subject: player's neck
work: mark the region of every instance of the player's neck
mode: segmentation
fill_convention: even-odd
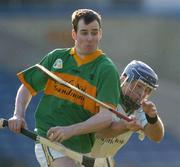
[[[88,56],[92,55],[93,53],[97,51],[97,50],[94,51],[90,53],[86,53],[82,52],[76,48],[76,54],[80,59],[84,59]]]
[[[80,59],[84,59],[87,55],[82,54],[78,52],[77,51],[77,56],[81,57],[80,58]]]

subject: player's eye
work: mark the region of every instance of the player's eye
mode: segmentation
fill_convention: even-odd
[[[93,31],[92,30],[91,35],[96,36],[98,33],[98,31]]]
[[[147,94],[151,94],[152,90],[151,88],[147,87],[145,90],[146,95]]]
[[[88,31],[81,31],[81,35],[85,35],[83,36],[88,35]]]

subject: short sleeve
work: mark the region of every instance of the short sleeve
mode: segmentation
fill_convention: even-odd
[[[28,89],[31,93],[32,95],[36,95],[37,92],[44,90],[46,84],[48,79],[49,78],[38,69],[36,68],[38,67],[33,66],[23,71],[18,73],[17,75],[19,79]],[[48,69],[50,68],[51,61],[51,57],[52,57],[51,53],[50,53],[44,57],[39,64],[40,64]]]

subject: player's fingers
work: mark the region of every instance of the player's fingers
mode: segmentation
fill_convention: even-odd
[[[148,103],[147,99],[145,99],[141,101],[142,108],[143,107],[145,107]]]
[[[152,116],[152,117],[157,114],[157,110],[156,106],[153,102],[149,101],[146,101],[148,102],[144,102],[142,105],[142,108],[144,112],[150,116]]]
[[[64,139],[63,135],[64,136],[61,132],[60,134],[58,134],[57,138],[54,140],[58,142],[62,142]]]
[[[54,141],[56,137],[55,133],[50,133],[52,134],[48,136],[48,138],[50,141]]]
[[[21,124],[17,124],[19,123],[15,121],[8,124],[10,130],[11,130],[16,133],[19,133],[21,128],[20,125]]]
[[[20,133],[21,129],[17,124],[14,124],[13,131],[16,133]]]
[[[48,138],[52,141],[60,141],[61,139],[61,134],[57,133],[51,133],[51,134]]]
[[[21,132],[21,128],[24,128],[25,126],[25,122],[22,120],[20,120],[16,122],[15,127],[16,132],[19,133]]]
[[[58,133],[55,127],[51,128],[50,128],[47,133],[47,137],[52,141],[55,141],[58,136]]]
[[[142,107],[153,107],[154,105],[154,103],[150,101],[149,102],[146,98],[145,100],[143,100],[141,104],[142,104]]]
[[[50,136],[51,138],[54,133],[54,128],[50,128],[47,133],[47,137],[49,138]]]
[[[10,130],[13,130],[13,122],[10,120],[8,120],[8,126]]]
[[[20,126],[18,124],[14,124],[14,130],[16,133],[20,133]]]
[[[24,128],[28,125],[26,125],[26,121],[24,119],[20,119],[18,122],[18,125],[22,127],[20,128]]]
[[[20,133],[22,127],[23,128],[24,128],[26,123],[24,119],[22,118],[13,117],[9,119],[8,122],[8,126],[10,130],[16,133]]]
[[[151,112],[155,112],[156,111],[156,107],[155,104],[150,101],[147,101],[142,103],[142,107],[143,111],[147,113]]]

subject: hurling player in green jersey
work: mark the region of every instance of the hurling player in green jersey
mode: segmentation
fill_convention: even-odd
[[[39,135],[49,138],[51,141],[60,142],[66,147],[81,153],[89,153],[94,143],[94,133],[110,126],[112,119],[112,113],[100,106],[95,102],[85,97],[79,93],[57,83],[46,76],[33,66],[22,72],[18,73],[18,77],[22,83],[22,84],[18,90],[16,98],[14,114],[9,120],[9,128],[14,132],[19,133],[21,128],[24,128],[26,124],[25,117],[26,109],[33,96],[40,92],[43,92],[43,96],[38,105],[35,114],[35,119],[36,123],[35,132]],[[75,43],[73,48],[61,48],[54,50],[49,53],[41,60],[40,64],[64,80],[101,101],[115,108],[117,107],[120,96],[120,84],[118,71],[114,64],[107,55],[98,48],[98,45],[102,37],[101,16],[95,11],[88,9],[79,9],[72,13],[72,37]],[[81,166],[75,161],[71,159],[62,153],[51,149],[48,147],[36,142],[35,149],[37,159],[42,167],[72,167]],[[73,126],[75,124],[78,126]]]

